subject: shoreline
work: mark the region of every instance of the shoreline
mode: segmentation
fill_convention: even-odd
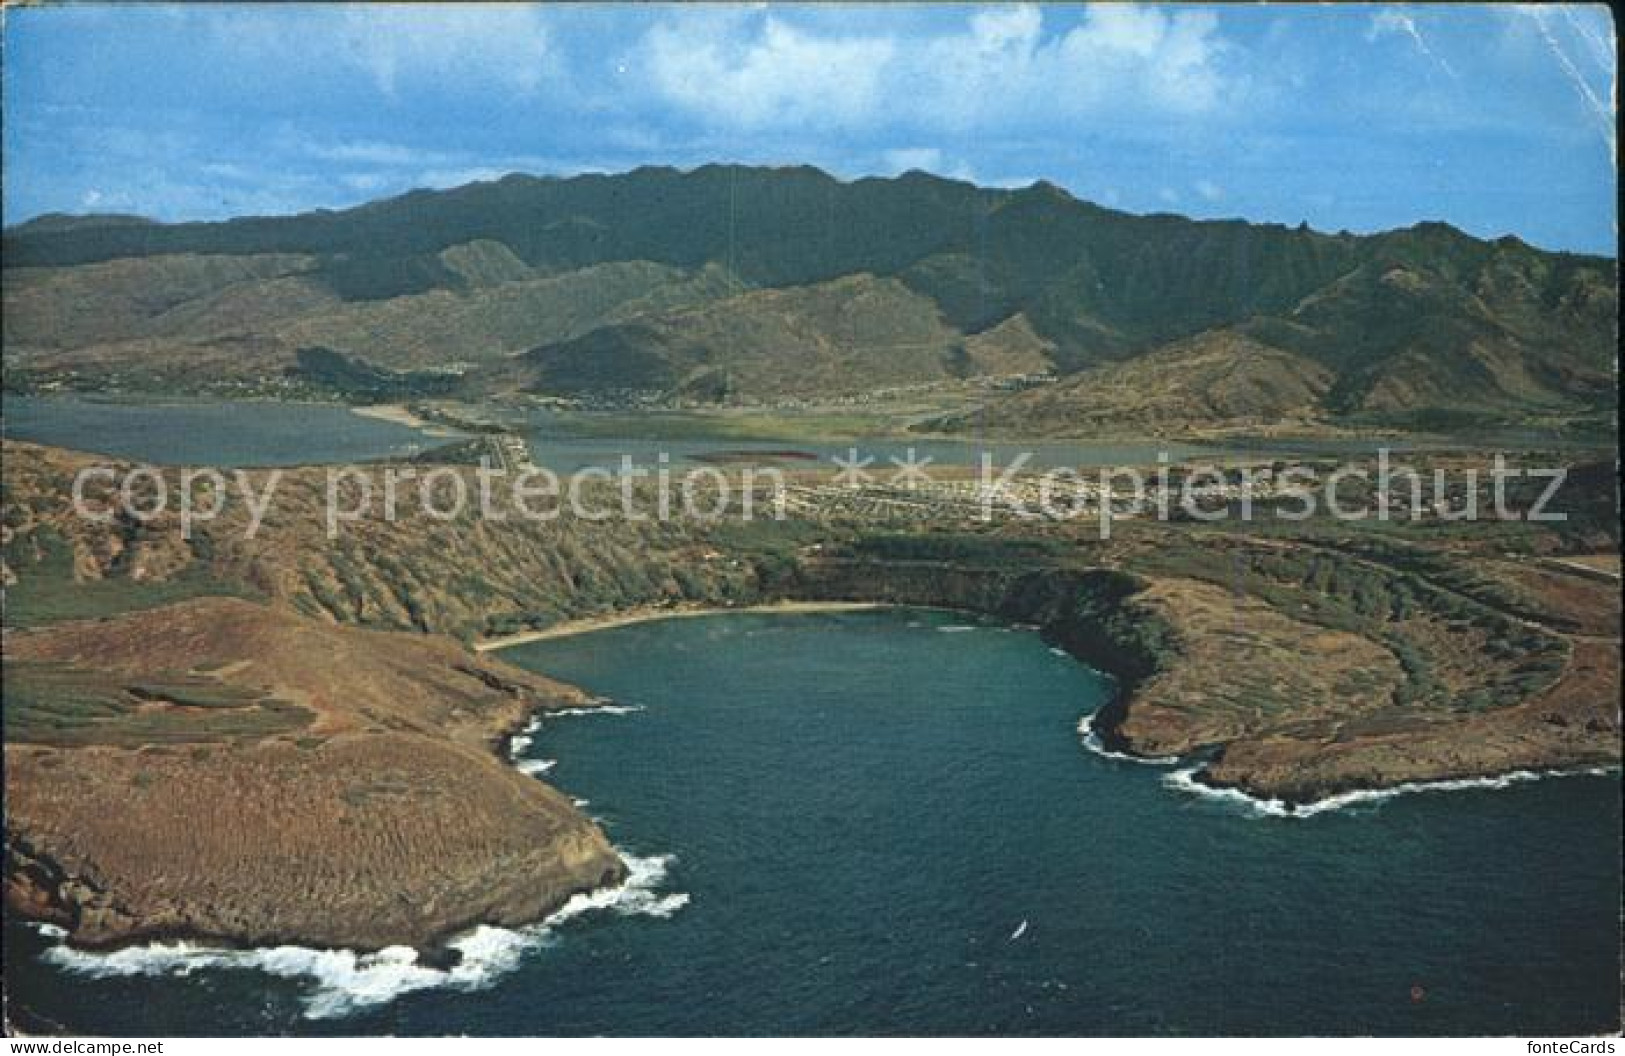
[[[377,404],[375,405],[352,405],[348,408],[352,414],[362,417],[394,423],[417,429],[424,429],[432,423],[414,413],[404,404]]]
[[[1514,785],[1561,778],[1615,776],[1621,771],[1619,762],[1543,767],[1526,767],[1449,776],[1415,778],[1384,785],[1357,785],[1314,799],[1304,801],[1247,791],[1240,786],[1213,782],[1207,775],[1207,763],[1199,762],[1194,765],[1165,772],[1160,782],[1168,789],[1199,798],[1239,805],[1259,816],[1301,819],[1361,806],[1368,806],[1404,795],[1435,792],[1502,790]],[[1188,760],[1182,756],[1169,765],[1176,765]],[[1157,760],[1134,758],[1133,762],[1153,762]]]
[[[415,413],[405,404],[377,404],[360,406],[349,405],[350,412],[357,416],[403,426],[416,430],[427,437],[438,439],[455,439],[466,434],[450,426],[423,417]]]
[[[817,601],[783,601],[730,607],[710,605],[634,608],[615,613],[566,620],[549,627],[474,641],[470,648],[482,654],[534,642],[568,637],[659,620],[735,614],[808,614],[875,610],[890,606],[873,602]]]
[[[1618,764],[1523,767],[1472,774],[1438,774],[1372,786],[1354,785],[1306,802],[1206,780],[1205,766],[1192,757],[1147,758],[1125,743],[1122,753],[1089,742],[1098,713],[1083,718],[1078,729],[1087,749],[1110,759],[1174,768],[1159,776],[1167,792],[1229,803],[1257,816],[1301,819],[1420,792],[1497,789],[1548,778],[1618,773]],[[470,943],[488,927],[523,937],[551,927],[579,899],[593,900],[608,908],[622,891],[650,890],[653,884],[640,884],[636,861],[620,847],[612,847],[620,873],[565,891],[536,910],[504,921],[472,917],[447,925],[430,936],[398,942],[414,948],[411,989],[444,985],[455,980],[466,957],[478,968],[481,955]],[[212,958],[259,968],[254,959],[270,946],[297,946],[307,965],[294,974],[321,976],[309,966],[347,958],[365,974],[385,947],[369,944],[329,945],[288,931],[272,938],[151,928],[104,943],[87,943],[67,935],[54,936],[64,948],[94,955],[147,947],[154,955],[196,956],[206,965]],[[894,607],[896,603],[844,601],[782,601],[736,606],[691,604],[679,607],[645,607],[562,622],[554,627],[497,638],[472,647],[482,654],[530,641],[568,636],[655,620],[746,613],[786,614],[875,610]],[[551,711],[608,704],[600,699],[586,704],[554,697],[518,709],[489,734],[485,743],[500,762],[515,770],[514,739],[524,736]],[[1046,635],[1047,643],[1081,663],[1105,672],[1099,658],[1090,661]],[[324,999],[343,1001],[344,984],[324,985],[320,989]],[[910,606],[987,616],[992,614],[970,607]],[[1119,682],[1113,703],[1124,702],[1133,689]],[[188,951],[166,951],[161,947],[175,943],[202,946]],[[1000,616],[1006,625],[1020,625],[1021,621]]]

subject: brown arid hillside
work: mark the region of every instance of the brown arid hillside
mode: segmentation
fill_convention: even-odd
[[[587,704],[579,692],[472,652],[470,641],[615,612],[797,600],[834,600],[953,607],[1038,626],[1051,642],[1118,678],[1122,693],[1092,721],[1092,734],[1120,752],[1207,757],[1196,780],[1294,804],[1408,782],[1618,764],[1620,659],[1617,577],[1618,523],[1611,466],[1576,466],[1561,504],[1572,520],[1549,527],[1496,523],[1369,530],[1330,520],[1251,526],[1124,520],[1105,541],[1081,524],[1062,522],[903,522],[839,507],[778,520],[587,520],[567,513],[542,522],[426,518],[407,486],[396,521],[374,512],[325,534],[323,467],[282,472],[273,509],[251,538],[241,502],[184,538],[177,518],[84,520],[69,508],[70,480],[92,457],[12,441],[4,444],[6,896],[13,913],[61,923],[78,943],[104,946],[154,936],[368,948],[407,942],[429,950],[472,924],[533,922],[575,892],[618,881],[623,867],[601,832],[547,785],[513,770],[495,749],[534,709]],[[109,499],[106,483],[86,490],[92,510]],[[275,471],[254,471],[247,479],[263,491]],[[1440,456],[1440,468],[1460,470],[1462,456]]]
[[[247,256],[184,255],[126,258],[73,268],[7,268],[4,295],[6,345],[10,348],[46,352],[113,346],[150,337],[207,339],[236,333],[332,305],[338,299],[311,277],[317,261],[305,255],[270,254]]]
[[[323,469],[285,472],[275,511],[249,539],[240,507],[182,540],[175,519],[93,526],[67,510],[67,479],[87,457],[14,442],[6,445],[8,619],[13,626],[48,624],[229,591],[262,600],[325,626],[359,626],[479,639],[630,609],[739,605],[778,599],[886,601],[970,609],[1039,625],[1077,655],[1119,675],[1130,689],[1105,732],[1145,755],[1223,749],[1211,778],[1299,801],[1350,788],[1617,759],[1618,584],[1569,556],[1618,552],[1618,526],[1610,467],[1576,466],[1558,503],[1570,520],[1545,527],[1517,521],[1383,526],[1326,520],[1253,524],[1124,520],[1105,541],[1082,522],[965,521],[923,524],[840,507],[773,520],[584,520],[568,513],[545,521],[439,520],[407,512],[391,524],[374,509],[327,539],[321,513]],[[1459,474],[1472,457],[1441,455],[1421,468]]]
[[[572,341],[536,348],[519,359],[523,387],[535,392],[577,395],[619,388],[707,397],[851,395],[873,389],[953,379],[956,365],[967,371],[979,365],[963,350],[954,355],[962,336],[943,321],[935,304],[897,281],[864,274],[794,289],[754,291],[703,306],[657,314],[596,330]],[[1007,340],[989,336],[982,341],[992,362],[1023,336],[1014,332]]]
[[[535,272],[482,245],[453,246],[442,254],[459,277],[458,285],[385,300],[345,301],[313,278],[311,259],[290,256],[137,258],[84,268],[8,269],[6,288],[6,343],[16,364],[58,372],[134,371],[155,385],[161,378],[184,390],[200,375],[244,379],[276,377],[296,368],[299,348],[338,348],[381,368],[394,371],[462,369],[522,352],[540,342],[565,340],[623,317],[701,303],[739,291],[742,285],[714,267],[692,272],[646,262],[610,263],[555,275]],[[210,371],[198,375],[200,361],[211,364]]]
[[[337,348],[393,370],[430,369],[486,363],[526,351],[540,342],[563,341],[623,318],[704,304],[740,291],[744,286],[717,266],[690,271],[644,262],[609,263],[554,275],[501,274],[485,259],[477,271],[470,260],[456,258],[468,288],[434,291],[387,300],[345,303],[278,328],[277,335],[290,349],[311,346]]]
[[[562,179],[514,176],[439,192],[422,191],[344,211],[180,225],[89,217],[18,226],[5,232],[5,351],[7,388],[369,396],[376,387],[302,363],[299,351],[318,348],[357,361],[365,372],[419,372],[393,380],[392,389],[478,398],[519,389],[550,396],[746,403],[858,394],[965,378],[1055,373],[1064,378],[1119,364],[1129,371],[1106,380],[1199,393],[1214,376],[1211,356],[1182,355],[1192,344],[1225,349],[1240,384],[1287,374],[1282,391],[1146,408],[1146,391],[1098,403],[1083,385],[1058,388],[1031,423],[1021,401],[994,402],[987,415],[1005,431],[1064,436],[1133,430],[1149,417],[1239,427],[1284,399],[1312,425],[1427,430],[1529,424],[1612,432],[1617,266],[1612,259],[1540,250],[1510,236],[1484,241],[1436,221],[1367,236],[1243,222],[1129,215],[1081,201],[1049,183],[1001,191],[920,174],[842,182],[816,170],[710,166]]]
[[[555,790],[513,769],[497,751],[533,710],[587,704],[580,692],[470,652],[450,638],[336,627],[276,606],[229,598],[201,598],[109,620],[70,622],[33,632],[5,632],[7,902],[10,909],[64,926],[75,943],[98,946],[169,935],[266,946],[290,943],[369,949],[404,943],[428,950],[477,923],[519,925],[536,920],[578,892],[618,881],[624,869],[602,833]]]
[[[1047,374],[1055,369],[1055,345],[1038,334],[1025,314],[1017,313],[986,330],[969,335],[964,342],[966,357],[976,374],[998,376]]]
[[[1321,402],[1332,386],[1334,375],[1328,368],[1307,357],[1267,346],[1233,331],[1215,331],[1190,338],[1126,361],[1089,369],[1056,383],[1005,398],[974,414],[975,424],[998,432],[1035,435],[1080,435],[1122,429],[1153,435],[1179,435],[1222,422],[1231,427],[1255,431],[1300,428],[1324,416]]]

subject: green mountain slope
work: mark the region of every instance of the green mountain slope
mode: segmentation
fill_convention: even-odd
[[[463,370],[470,393],[498,387],[562,393],[645,391],[707,400],[833,395],[982,374],[1082,373],[1119,365],[1206,333],[1208,353],[1173,352],[1141,372],[1191,393],[1203,386],[1218,346],[1261,361],[1236,365],[1246,377],[1279,367],[1298,380],[1279,386],[1291,404],[1309,390],[1308,418],[1423,420],[1444,410],[1612,418],[1616,264],[1608,259],[1540,251],[1509,238],[1486,243],[1438,223],[1373,236],[1329,235],[1298,227],[1125,214],[1077,200],[1051,184],[999,191],[918,173],[843,183],[815,169],[709,166],[686,172],[663,168],[561,179],[515,176],[441,192],[419,191],[349,210],[215,223],[140,224],[127,217],[44,218],[5,231],[7,384],[27,385],[78,370],[75,383],[182,385],[200,363],[234,381],[281,378],[303,347],[323,347],[388,370]],[[1245,401],[1192,402],[1177,414],[1252,414]],[[1045,429],[1070,429],[1061,387],[1049,395]],[[1040,401],[1013,396],[999,402],[1030,410]],[[1100,414],[1078,411],[1077,426],[1093,428]],[[1131,371],[1109,375],[1114,386],[1136,384]]]
[[[538,392],[578,394],[622,389],[705,399],[740,397],[766,398],[856,394],[881,388],[949,380],[958,376],[960,358],[969,361],[957,331],[944,324],[934,303],[896,281],[863,274],[812,285],[750,292],[700,307],[649,315],[627,323],[603,327],[569,341],[539,347],[523,355],[513,376],[521,388]]]

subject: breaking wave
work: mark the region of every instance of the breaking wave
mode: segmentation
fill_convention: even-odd
[[[1079,721],[1078,730],[1085,748],[1096,755],[1109,759],[1145,765],[1166,766],[1180,762],[1179,756],[1144,757],[1108,749],[1092,726],[1098,711],[1085,716]]]
[[[1163,783],[1171,789],[1207,800],[1239,806],[1256,816],[1301,818],[1357,806],[1378,804],[1403,795],[1427,792],[1504,789],[1513,785],[1554,778],[1582,776],[1608,776],[1617,768],[1603,767],[1535,771],[1517,770],[1499,776],[1408,782],[1381,789],[1360,789],[1337,794],[1305,804],[1290,804],[1281,799],[1252,796],[1235,788],[1219,788],[1207,785],[1196,779],[1202,767],[1196,766],[1164,775]]]
[[[521,772],[531,776],[539,776],[554,768],[557,764],[557,760],[545,759],[525,759],[516,762],[515,767]]]
[[[542,922],[516,929],[480,925],[446,944],[461,956],[457,965],[443,969],[418,963],[417,951],[401,945],[370,953],[291,946],[236,951],[187,942],[157,943],[109,952],[89,952],[58,944],[45,949],[42,959],[66,971],[87,977],[184,976],[208,969],[256,970],[275,977],[310,982],[312,987],[303,997],[306,1018],[331,1019],[380,1005],[411,992],[433,988],[483,990],[514,970],[527,953],[556,942],[555,928],[573,919],[597,911],[626,916],[670,917],[690,901],[686,893],[660,893],[674,855],[639,857],[621,852],[630,874],[621,886],[576,895]],[[60,940],[63,930],[39,927],[41,935]]]
[[[605,703],[586,707],[575,707],[535,713],[521,730],[508,740],[508,753],[511,760],[517,761],[533,745],[535,736],[541,729],[545,719],[557,717],[596,715],[622,715],[645,711],[642,705],[621,705]]]
[[[578,707],[555,710],[546,712],[544,717],[586,716],[591,715],[621,715],[641,712],[645,710],[641,705],[606,704],[584,707]]]
[[[534,743],[534,735],[541,729],[541,719],[539,715],[533,715],[522,729],[508,740],[508,753],[511,760],[517,760]]]

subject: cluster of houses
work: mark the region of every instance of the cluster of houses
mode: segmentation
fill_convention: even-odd
[[[486,434],[485,442],[491,457],[492,464],[510,473],[527,473],[536,468],[527,442],[523,436],[514,433]]]

